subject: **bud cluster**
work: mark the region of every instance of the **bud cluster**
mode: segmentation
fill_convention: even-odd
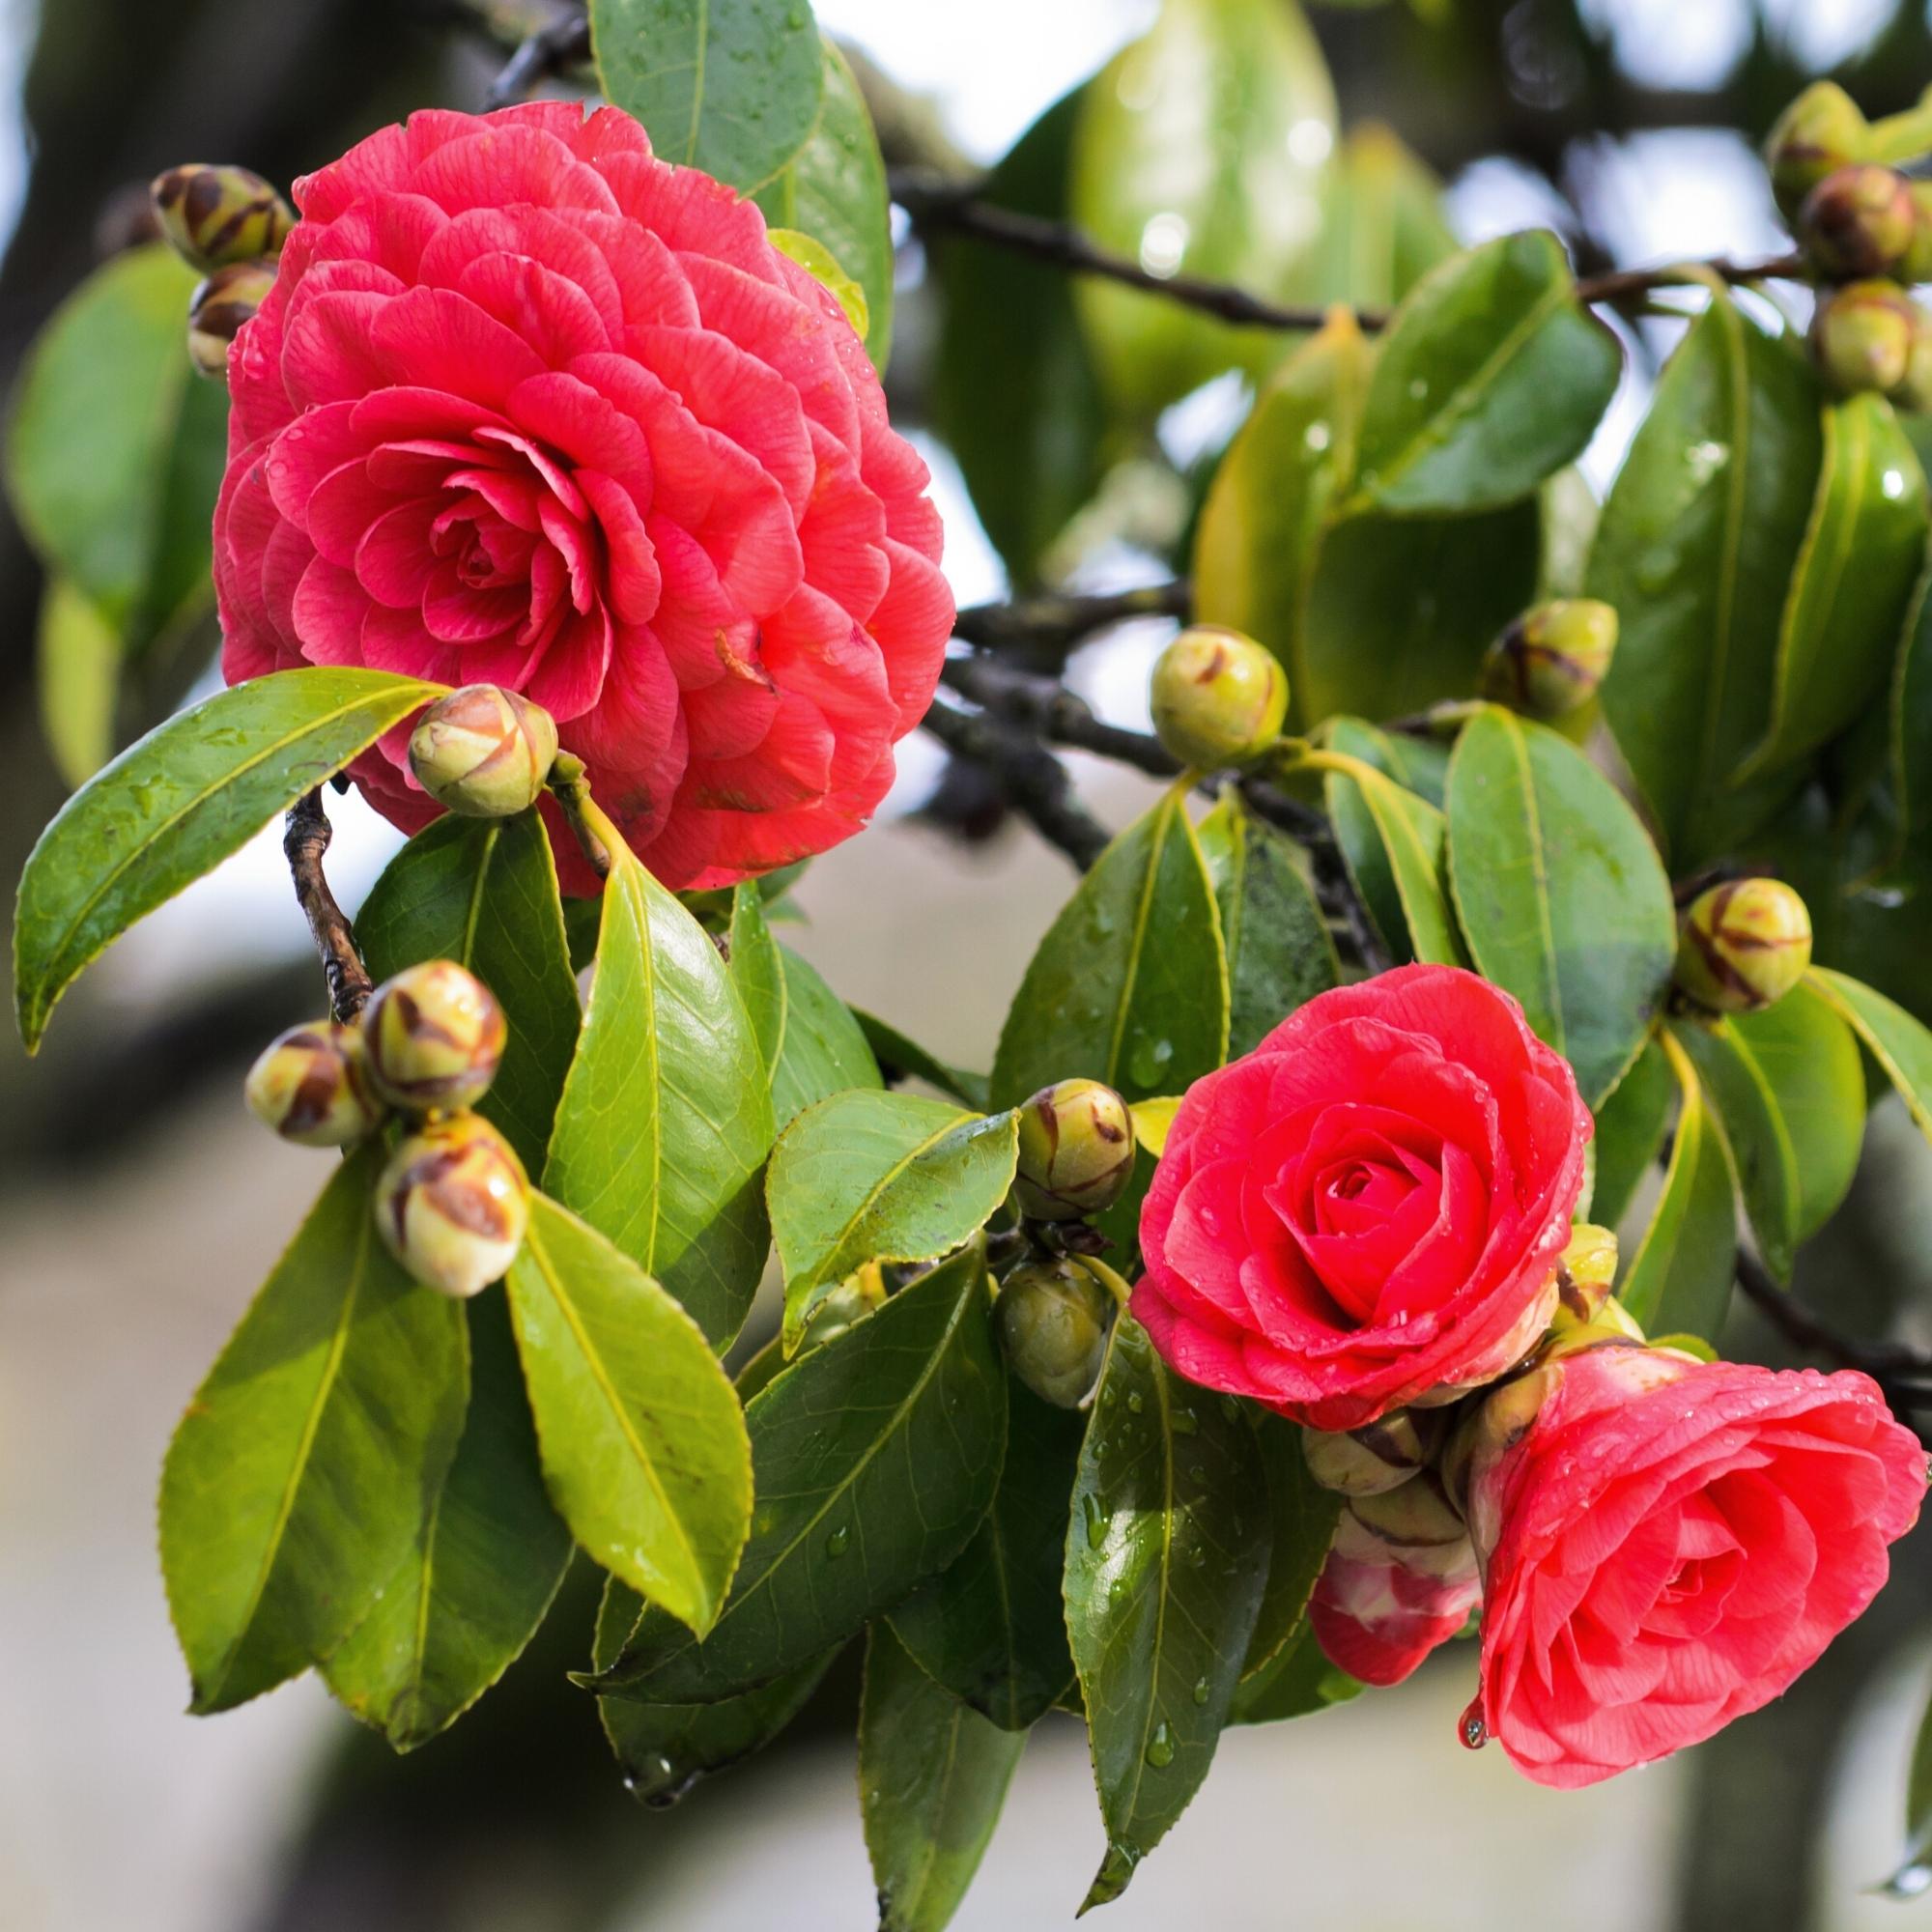
[[[528,1181],[514,1151],[495,1126],[469,1110],[488,1091],[502,1057],[508,1032],[501,1009],[483,983],[454,961],[435,960],[406,969],[377,988],[356,1021],[319,1021],[284,1033],[258,1059],[245,1080],[244,1094],[251,1111],[283,1138],[309,1147],[349,1147],[381,1131],[393,1111],[405,1124],[376,1185],[374,1213],[381,1237],[413,1279],[451,1296],[472,1296],[504,1273],[521,1245],[528,1219]]]
[[[186,345],[195,369],[210,378],[225,379],[229,348],[244,324],[256,313],[275,280],[275,260],[296,221],[295,213],[269,182],[240,166],[188,163],[171,169],[155,178],[150,190],[155,218],[163,238],[185,261],[206,276],[190,296]]]

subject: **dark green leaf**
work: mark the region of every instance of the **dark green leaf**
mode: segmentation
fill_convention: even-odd
[[[240,1705],[327,1656],[361,1619],[408,1554],[427,1498],[442,1481],[462,1430],[469,1377],[463,1315],[456,1303],[412,1282],[379,1242],[371,1199],[384,1150],[369,1142],[342,1163],[190,1403],[166,1455],[159,1502],[161,1560],[171,1612],[192,1678],[192,1710],[202,1714]]]
[[[956,1561],[891,1612],[892,1629],[927,1676],[1006,1730],[1024,1731],[1045,1714],[1073,1681],[1061,1589],[1072,1485],[1083,1429],[1080,1415],[1053,1407],[1015,1383],[1009,1390],[1008,1445],[999,1488],[988,1513]]]
[[[788,164],[811,132],[818,118],[825,77],[821,42],[808,0],[590,0],[589,13],[593,48],[606,98],[645,125],[660,159],[697,168],[745,192],[763,185]]]
[[[540,1172],[578,1035],[581,1014],[548,834],[532,810],[510,819],[484,820],[446,815],[413,838],[379,878],[356,918],[355,932],[371,975],[379,983],[406,966],[436,957],[454,959],[473,971],[495,993],[508,1020],[508,1037],[499,1069],[478,1109],[505,1132],[529,1172]]]
[[[507,1276],[510,1305],[550,1493],[577,1540],[597,1562],[696,1632],[713,1627],[747,1536],[752,1505],[752,1457],[737,1398],[693,1320],[637,1264],[587,1224],[545,1196],[536,1195],[524,1249]]]
[[[1611,1094],[1597,1109],[1594,1150],[1596,1171],[1590,1213],[1600,1225],[1614,1229],[1620,1223],[1645,1175],[1659,1156],[1676,1090],[1669,1063],[1655,1039],[1647,1041]]]
[[[1849,1024],[1880,1065],[1926,1136],[1932,1139],[1932,1030],[1886,996],[1844,974],[1814,967],[1807,980]]]
[[[441,1732],[493,1686],[534,1635],[561,1581],[572,1553],[571,1536],[549,1503],[539,1467],[536,1440],[503,1297],[494,1289],[468,1304],[471,1367],[469,1399],[454,1459],[428,1504],[413,1546],[360,1626],[326,1660],[325,1676],[335,1697],[403,1752]]]
[[[1270,1549],[1265,1470],[1246,1417],[1233,1402],[1174,1378],[1132,1316],[1118,1319],[1080,1460],[1066,1546],[1065,1603],[1071,1648],[1085,1703],[1108,1850],[1082,1910],[1119,1896],[1141,1860],[1178,1819],[1207,1775],[1259,1616]]]
[[[886,1021],[863,1009],[853,1009],[852,1013],[880,1067],[897,1078],[917,1078],[960,1101],[964,1105],[981,1113],[989,1108],[989,1081],[987,1075],[968,1071],[946,1064]]]
[[[568,1076],[544,1175],[546,1190],[606,1236],[686,1307],[715,1347],[725,1347],[746,1319],[765,1261],[767,1235],[759,1176],[772,1140],[772,1107],[753,1022],[715,946],[691,914],[626,851],[617,858],[606,886],[597,963],[578,1054]]]
[[[16,1008],[21,1035],[30,1052],[38,1045],[53,1007],[71,980],[125,929],[238,849],[272,816],[346,764],[392,724],[440,693],[440,686],[357,668],[282,670],[229,689],[164,724],[117,758],[65,805],[36,844],[21,879],[14,938]]]
[[[985,1851],[1025,1743],[1024,1735],[1001,1729],[929,1679],[908,1656],[887,1625],[879,1622],[869,1632],[859,1728],[859,1781],[866,1838],[877,1890],[880,1932],[944,1932],[962,1899]]]
[[[1682,1331],[1712,1339],[1721,1327],[1734,1276],[1736,1231],[1733,1169],[1720,1128],[1705,1101],[1692,1065],[1671,1035],[1665,1033],[1661,1039],[1679,1090],[1680,1104],[1672,1149],[1662,1192],[1649,1225],[1629,1261],[1619,1294],[1629,1313],[1646,1331]]]
[[[1004,1453],[1008,1382],[992,1343],[983,1256],[969,1248],[893,1295],[877,1312],[831,1342],[805,1353],[752,1400],[748,1409],[758,1500],[753,1529],[724,1614],[707,1641],[696,1643],[659,1611],[647,1613],[619,1662],[591,1688],[647,1701],[714,1701],[768,1682],[852,1634],[957,1557],[992,1499]]]
[[[1896,859],[1910,847],[1922,847],[1932,832],[1932,562],[1928,562],[1915,592],[1904,625],[1890,697],[1891,754],[1890,780],[1898,819]]]
[[[1227,1721],[1244,1724],[1274,1722],[1305,1716],[1358,1696],[1364,1685],[1328,1662],[1308,1628],[1252,1678],[1240,1684]]]
[[[1785,589],[1804,541],[1821,458],[1815,379],[1788,345],[1771,340],[1723,293],[1714,293],[1665,367],[1649,411],[1605,503],[1587,573],[1587,593],[1618,607],[1620,642],[1601,694],[1605,712],[1663,837],[1674,872],[1687,872],[1744,835],[1788,786],[1727,788],[1741,761],[1759,743],[1768,724]]]
[[[1339,749],[1349,739],[1339,731],[1332,740],[1338,749],[1320,755],[1324,773],[1324,801],[1351,879],[1393,957],[1457,965],[1468,963],[1449,897],[1447,822],[1443,812],[1354,753]]]
[[[1324,1564],[1339,1520],[1341,1497],[1314,1482],[1302,1450],[1299,1426],[1257,1409],[1249,1413],[1266,1471],[1269,1544],[1266,1585],[1241,1671],[1243,1684],[1265,1671],[1274,1660],[1305,1632],[1308,1604]]]
[[[1102,1080],[1131,1100],[1179,1092],[1224,1061],[1228,1035],[1227,976],[1213,888],[1179,791],[1169,793],[1108,846],[1050,927],[1030,964],[1002,1032],[992,1074],[993,1098],[1009,1106],[1055,1080],[1082,1076]]]
[[[773,226],[803,232],[819,242],[864,292],[869,319],[865,347],[876,369],[886,368],[892,336],[895,263],[884,161],[865,100],[844,58],[830,39],[825,39],[823,94],[817,120],[806,141],[782,171],[759,188],[754,198]]]
[[[1340,980],[1340,970],[1333,942],[1306,876],[1298,846],[1242,806],[1237,793],[1230,792],[1201,825],[1198,835],[1216,895],[1230,980],[1229,1058],[1246,1054],[1293,1010]]]
[[[1448,840],[1455,902],[1475,966],[1519,1000],[1534,1032],[1572,1062],[1585,1102],[1595,1107],[1610,1093],[1638,1051],[1667,988],[1676,948],[1676,921],[1669,885],[1651,839],[1622,796],[1576,748],[1556,733],[1495,706],[1484,706],[1463,729],[1449,770]]]
[[[1515,502],[1582,451],[1617,386],[1622,357],[1615,337],[1577,302],[1569,260],[1553,234],[1531,230],[1497,239],[1439,264],[1406,297],[1378,346],[1359,433],[1356,487],[1350,510],[1378,506],[1398,514],[1464,514]]]

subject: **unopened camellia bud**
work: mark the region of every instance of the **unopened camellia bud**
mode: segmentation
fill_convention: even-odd
[[[446,1294],[464,1298],[477,1293],[508,1269],[522,1243],[528,1220],[528,1182],[520,1162],[504,1137],[478,1115],[462,1113],[429,1122],[401,1141],[379,1179],[375,1201],[376,1223],[385,1244],[414,1280]]]
[[[1714,1010],[1735,1012],[1759,1010],[1775,1004],[1795,986],[1811,963],[1812,930],[1808,909],[1798,894],[1779,880],[1751,876],[1716,885],[1695,898],[1685,920],[1674,973],[1676,985],[1695,1004]]]
[[[1611,1230],[1585,1223],[1577,1225],[1556,1271],[1557,1303],[1550,1321],[1551,1330],[1558,1332],[1595,1321],[1610,1300],[1618,1258],[1617,1236]]]
[[[506,1041],[506,1023],[500,1006],[481,981],[454,961],[435,960],[406,969],[376,989],[361,1019],[376,1092],[395,1106],[416,1113],[468,1107],[483,1096],[495,1075]]]
[[[1820,296],[1808,337],[1814,361],[1827,384],[1839,394],[1849,395],[1866,391],[1890,392],[1906,380],[1917,328],[1915,303],[1897,284],[1874,279],[1853,282]]]
[[[1764,153],[1777,204],[1789,219],[1795,215],[1810,191],[1829,175],[1863,157],[1869,127],[1863,114],[1840,86],[1822,79],[1804,90],[1777,120],[1765,143]]]
[[[1009,1366],[1021,1381],[1041,1399],[1059,1407],[1075,1408],[1093,1387],[1101,1366],[1117,1300],[1094,1273],[1075,1259],[1023,1264],[1005,1279],[998,1295],[997,1313]]]
[[[1814,267],[1830,279],[1842,280],[1888,274],[1902,264],[1914,240],[1918,219],[1908,183],[1896,170],[1878,163],[1843,167],[1822,180],[1805,198],[1798,222],[1800,242]]]
[[[347,1147],[366,1137],[379,1126],[386,1111],[371,1085],[360,1029],[326,1019],[287,1031],[271,1043],[255,1062],[244,1082],[244,1097],[252,1113],[281,1137],[303,1147]]]
[[[205,271],[242,262],[276,256],[297,219],[293,211],[267,180],[240,166],[190,163],[175,167],[156,177],[151,185],[152,202],[165,240],[192,266]]]
[[[1932,315],[1923,304],[1914,300],[1914,331],[1905,379],[1889,395],[1898,410],[1915,413],[1932,412]]]
[[[1446,1433],[1448,1413],[1446,1408],[1395,1410],[1372,1424],[1344,1435],[1304,1429],[1302,1434],[1304,1457],[1311,1475],[1320,1486],[1351,1496],[1379,1495],[1407,1482],[1432,1461]]]
[[[1189,765],[1216,768],[1252,762],[1278,741],[1286,715],[1288,683],[1280,664],[1268,650],[1245,634],[1222,627],[1200,625],[1183,630],[1162,653],[1153,668],[1151,699],[1152,719],[1161,743],[1170,753]]]
[[[215,270],[192,292],[187,326],[187,345],[190,358],[199,373],[218,380],[225,377],[230,345],[244,325],[254,316],[275,281],[275,270],[270,263],[251,261],[229,265]]]
[[[1896,270],[1898,280],[1915,284],[1932,281],[1932,181],[1909,180],[1908,190],[1914,207],[1915,224],[1912,242]]]
[[[477,817],[507,817],[527,809],[540,797],[558,750],[556,725],[548,712],[520,695],[488,683],[463,687],[427,707],[411,737],[410,761],[414,776],[432,797],[455,814]]]
[[[1036,1092],[1019,1109],[1016,1198],[1023,1212],[1033,1219],[1055,1222],[1076,1220],[1104,1210],[1119,1199],[1131,1176],[1136,1151],[1128,1106],[1113,1089],[1091,1079],[1068,1079]]]
[[[1555,599],[1533,608],[1507,628],[1491,647],[1484,664],[1483,695],[1527,716],[1546,721],[1563,717],[1578,709],[1596,693],[1608,669],[1618,639],[1618,615],[1615,608],[1597,599]]]

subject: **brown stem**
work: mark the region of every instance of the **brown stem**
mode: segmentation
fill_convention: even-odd
[[[1003,723],[1034,735],[1046,743],[1108,757],[1157,778],[1177,777],[1183,767],[1152,736],[1104,723],[1095,717],[1084,699],[1051,677],[1015,668],[988,658],[949,658],[942,669],[942,681]]]
[[[1140,617],[1171,617],[1186,621],[1192,611],[1191,585],[1182,578],[1165,583],[1104,594],[1049,595],[967,608],[956,612],[953,636],[978,647],[994,651],[1018,650],[1064,657],[1072,647],[1093,633],[1113,624]]]
[[[566,13],[530,35],[518,45],[487,91],[485,109],[494,110],[525,99],[544,81],[591,59],[591,36],[587,14],[581,12]]]
[[[335,899],[324,872],[323,860],[333,834],[318,788],[304,795],[286,814],[283,847],[299,904],[305,916],[323,964],[333,1017],[346,1025],[356,1018],[372,992],[372,981],[358,952],[350,922]]]

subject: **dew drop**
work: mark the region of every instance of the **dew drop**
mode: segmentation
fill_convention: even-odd
[[[1198,1706],[1204,1706],[1208,1703],[1210,1692],[1209,1681],[1204,1676],[1196,1680],[1192,1690],[1193,1702]]]
[[[1094,1495],[1090,1492],[1082,1496],[1082,1505],[1088,1542],[1091,1548],[1099,1548],[1104,1542],[1108,1527],[1108,1519]]]
[[[834,1559],[843,1555],[849,1545],[850,1535],[849,1526],[841,1525],[832,1532],[826,1544],[826,1553]]]
[[[1199,1420],[1194,1410],[1190,1407],[1184,1407],[1175,1412],[1170,1425],[1174,1434],[1178,1435],[1193,1435],[1199,1433]]]
[[[1482,1748],[1490,1741],[1479,1695],[1465,1709],[1459,1720],[1458,1736],[1464,1747],[1472,1750]]]
[[[1139,1391],[1129,1393],[1127,1406],[1131,1412],[1137,1415],[1143,1412],[1145,1405],[1143,1398]]]
[[[1163,1719],[1157,1725],[1148,1742],[1144,1753],[1147,1764],[1155,1769],[1163,1769],[1173,1761],[1175,1749],[1168,1724]]]

